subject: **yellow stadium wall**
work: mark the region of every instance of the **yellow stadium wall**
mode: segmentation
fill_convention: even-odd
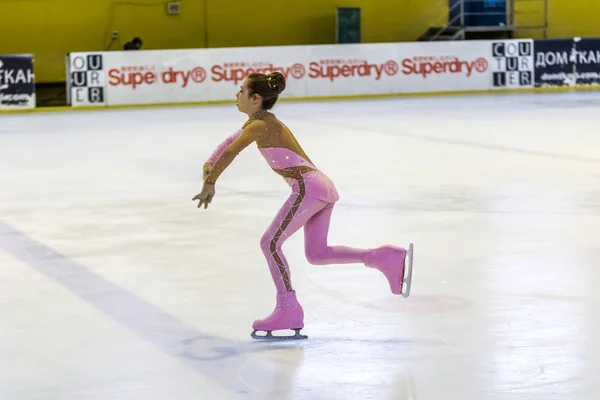
[[[596,16],[600,13],[600,0],[547,0],[548,22],[548,38],[591,37],[600,37],[600,25]],[[514,0],[516,25],[542,25],[544,18],[544,5],[543,0],[524,1],[522,0]],[[518,37],[525,38],[543,38],[543,31],[540,29],[519,30]]]
[[[211,47],[273,45],[318,44],[335,43],[335,17],[337,7],[361,7],[362,42],[367,43],[375,43],[401,41],[412,41],[425,31],[432,21],[423,20],[426,12],[434,8],[434,16],[447,15],[447,6],[443,0],[256,0],[248,3],[244,0],[224,0],[220,1],[209,1],[208,13],[209,43]]]
[[[111,44],[110,33],[117,30],[121,37],[108,49],[118,50],[136,35],[144,40],[144,49],[190,48],[277,45],[325,44],[335,42],[335,15],[337,7],[361,7],[362,19],[362,38],[365,43],[415,40],[432,23],[440,24],[440,16],[447,14],[447,7],[442,0],[188,0],[181,0],[181,15],[169,16],[166,12],[166,0],[0,0],[0,53],[34,53],[37,82],[65,82],[65,56],[67,52],[105,50]],[[427,21],[434,16],[436,21]]]

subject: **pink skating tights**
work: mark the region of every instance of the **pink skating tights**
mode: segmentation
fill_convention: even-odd
[[[337,264],[364,263],[369,249],[358,249],[342,246],[329,246],[327,239],[334,202],[327,202],[304,195],[303,190],[292,194],[280,209],[261,239],[261,248],[267,260],[272,277],[278,293],[290,292],[292,288],[289,265],[281,249],[286,240],[303,226],[304,228],[306,257],[309,262],[316,265]]]

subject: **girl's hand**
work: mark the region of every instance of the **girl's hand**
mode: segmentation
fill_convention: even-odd
[[[214,198],[215,190],[215,186],[210,184],[204,183],[202,191],[198,194],[191,200],[194,200],[192,201],[199,200],[198,208],[200,208],[204,203],[204,209],[206,209],[209,203],[211,203],[213,196]]]

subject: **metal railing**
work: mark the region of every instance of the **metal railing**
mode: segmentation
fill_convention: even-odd
[[[453,15],[453,12],[458,11],[454,17],[448,21],[445,27],[441,29],[428,40],[433,41],[438,39],[441,35],[449,30],[454,27],[457,22],[459,22],[459,29],[456,33],[451,36],[450,40],[455,40],[460,37],[464,41],[464,26],[465,16],[464,5],[464,1],[457,1],[453,6],[449,8],[448,13],[449,15]]]
[[[405,31],[405,37],[413,37],[423,34],[422,28],[425,22],[429,27],[441,26],[433,35],[428,36],[427,40],[432,41],[438,40],[443,36],[445,40],[465,40],[467,32],[486,32],[503,31],[515,34],[522,31],[541,30],[544,38],[548,38],[548,0],[508,0],[506,4],[506,11],[471,12],[466,10],[465,3],[472,3],[483,2],[487,0],[466,0],[458,1],[448,7],[448,0],[441,0],[422,13]],[[476,16],[484,16],[489,17],[500,16],[507,22],[496,25],[473,26],[466,21]],[[420,31],[416,31],[418,27]]]

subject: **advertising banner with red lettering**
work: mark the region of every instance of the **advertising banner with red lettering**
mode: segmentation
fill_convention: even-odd
[[[205,94],[207,87],[206,83],[207,77],[206,66],[208,62],[208,54],[201,52],[192,52],[184,50],[176,50],[167,52],[152,51],[146,52],[113,52],[105,56],[106,66],[106,76],[107,100],[109,104],[137,104],[142,99],[147,103],[178,103],[193,102],[203,98],[208,98]]]
[[[206,85],[208,57],[208,53],[185,50],[172,50],[170,51],[140,51],[70,54],[68,66],[68,77],[70,102],[71,106],[86,105],[118,105],[192,102],[211,99],[206,93],[207,89]]]
[[[408,43],[401,45],[398,62],[400,66],[398,91],[402,93],[427,92],[462,91],[487,90],[490,86],[490,64],[487,58],[491,55],[489,41],[457,41],[455,42],[437,42],[429,43],[425,46],[421,43]]]
[[[282,98],[373,95],[399,93],[414,93],[488,90],[505,85],[512,88],[515,79],[522,83],[528,79],[528,75],[501,70],[513,66],[512,53],[516,50],[523,53],[529,49],[509,41],[501,43],[486,41],[459,41],[455,42],[434,42],[266,47],[102,52],[94,53],[70,53],[67,59],[69,104],[73,106],[175,103],[234,100],[245,78],[253,72],[266,73],[280,71],[286,78],[287,86]],[[519,66],[528,66],[529,59],[521,55]]]
[[[381,44],[358,45],[349,44],[341,46],[337,45],[309,46],[304,62],[305,78],[308,97],[357,95],[390,94],[399,91],[398,72],[398,63],[399,45]]]
[[[286,79],[286,88],[281,97],[306,97],[306,71],[304,66],[306,46],[284,46],[269,48],[225,48],[208,50],[209,57],[206,65],[208,73],[207,100],[234,100],[244,81],[251,73],[269,73],[277,71],[282,73]]]

